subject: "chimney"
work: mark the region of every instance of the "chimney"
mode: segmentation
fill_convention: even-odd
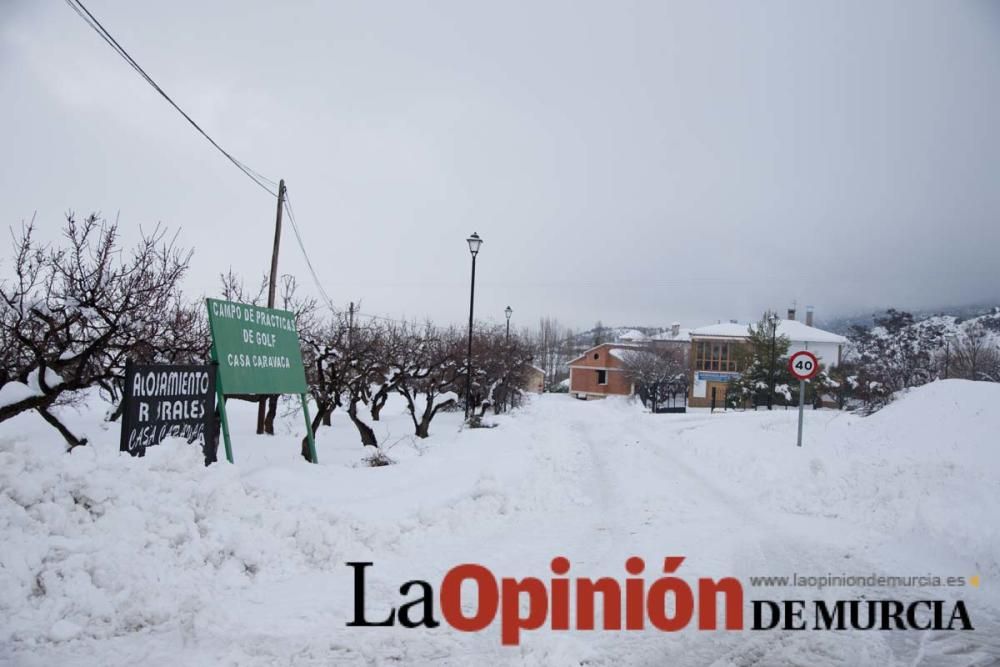
[[[790,307],[787,312],[787,319],[790,320],[794,321],[796,318],[796,311],[795,307]]]
[[[671,336],[676,338],[679,334],[680,326],[680,324],[676,322],[671,324]]]
[[[813,326],[813,322],[814,312],[813,306],[806,306],[806,318],[805,322],[807,326]]]

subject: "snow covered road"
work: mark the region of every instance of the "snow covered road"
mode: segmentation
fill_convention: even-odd
[[[459,430],[459,415],[441,415],[427,441],[409,439],[405,415],[387,407],[381,433],[398,465],[375,469],[355,466],[362,453],[346,418],[319,434],[320,467],[297,460],[294,418],[278,438],[235,435],[237,464],[200,468],[197,448],[164,444],[139,461],[117,455],[115,430],[100,432],[95,410],[78,418],[96,434],[93,445],[65,457],[44,426],[24,419],[0,433],[0,660],[19,665],[128,665],[132,664],[345,665],[990,665],[1000,661],[1000,528],[1000,455],[995,451],[1000,387],[952,380],[923,387],[870,419],[831,411],[807,412],[805,447],[794,447],[795,411],[651,415],[624,401],[583,402],[550,394],[497,421],[495,429]],[[570,576],[625,578],[624,562],[633,555],[646,559],[648,580],[657,579],[664,556],[685,556],[678,577],[740,578],[747,599],[815,599],[876,598],[965,600],[976,631],[698,631],[693,623],[682,632],[524,630],[519,646],[501,646],[499,622],[472,634],[449,628],[347,627],[353,613],[353,571],[344,562],[371,561],[366,586],[368,616],[375,621],[403,602],[398,586],[415,578],[437,585],[448,570],[461,563],[481,563],[500,577],[552,577],[548,564],[555,555],[570,559]],[[981,575],[980,586],[921,589],[752,587],[750,577],[804,575]]]

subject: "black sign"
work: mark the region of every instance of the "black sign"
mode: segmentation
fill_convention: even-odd
[[[215,365],[133,365],[130,361],[126,366],[120,450],[129,452],[134,456],[144,456],[145,448],[159,444],[166,437],[183,437],[190,443],[201,438],[207,464],[216,460],[217,431],[215,411],[215,387],[216,369]]]

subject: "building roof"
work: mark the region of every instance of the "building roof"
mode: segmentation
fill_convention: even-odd
[[[648,336],[636,329],[632,329],[621,333],[618,337],[618,341],[643,341],[648,340]]]
[[[604,347],[609,347],[613,349],[623,348],[628,349],[646,349],[648,346],[637,343],[611,342],[607,343],[603,343],[590,347],[581,354],[565,363],[568,366],[589,356],[594,350]]]
[[[796,320],[783,319],[778,322],[777,335],[786,337],[793,342],[811,342],[844,344],[848,342],[846,338],[837,334],[810,326]],[[701,327],[691,330],[690,334],[695,337],[735,337],[744,338],[748,337],[748,324],[742,323],[727,322]]]
[[[651,337],[651,340],[656,341],[666,341],[689,342],[692,330],[688,328],[683,328],[678,331],[677,335],[673,335],[671,330],[664,331]]]

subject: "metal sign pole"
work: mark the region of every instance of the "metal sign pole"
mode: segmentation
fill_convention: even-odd
[[[125,370],[125,379],[122,398],[121,428],[120,441],[120,452],[128,451],[128,443],[127,439],[128,429],[128,406],[132,399],[133,389],[133,375],[132,371],[133,363],[130,357],[126,359]]]
[[[234,463],[231,442],[222,378],[222,374],[218,372],[218,362],[217,353],[214,343],[211,349],[211,360],[216,366],[216,382],[215,382],[219,412],[227,460],[230,464]]]
[[[318,463],[315,445],[314,434],[311,423],[311,419],[307,405],[307,395],[304,393],[300,393],[300,400],[305,420],[309,450],[311,461],[314,464]]]
[[[805,388],[804,381],[800,379],[799,400],[798,428],[797,443],[798,448],[802,446],[803,415],[804,409]]]

